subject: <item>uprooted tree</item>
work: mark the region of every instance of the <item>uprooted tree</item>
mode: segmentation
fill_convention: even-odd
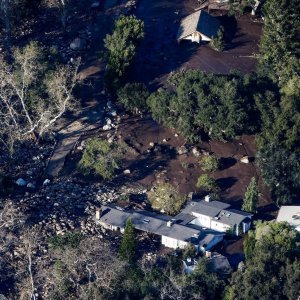
[[[77,73],[79,61],[71,65],[62,66],[52,69],[44,63],[43,56],[43,50],[34,42],[21,49],[15,49],[13,52],[13,63],[9,63],[0,55],[0,141],[7,149],[12,154],[14,150],[14,145],[16,141],[24,140],[33,137],[40,139],[67,110],[74,108],[75,101],[72,93],[77,81]]]

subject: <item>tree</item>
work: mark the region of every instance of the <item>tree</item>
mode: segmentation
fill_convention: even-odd
[[[121,159],[121,153],[119,148],[117,144],[113,143],[109,143],[106,141],[95,138],[92,138],[87,141],[86,147],[79,163],[78,164],[78,170],[85,175],[92,174],[94,173],[101,176],[105,179],[112,179],[115,175],[115,171],[119,168],[119,164]]]
[[[0,123],[1,127],[0,136],[0,142],[12,153],[15,141],[27,139],[33,136],[41,139],[45,133],[50,130],[55,123],[68,109],[72,109],[76,103],[72,93],[77,82],[76,78],[79,62],[72,65],[65,66],[61,66],[55,69],[50,69],[50,67],[45,65],[43,58],[43,51],[36,43],[32,43],[21,49],[15,49],[13,53],[14,59],[14,64],[8,64],[4,58],[0,56]]]
[[[147,106],[146,101],[149,95],[149,92],[145,85],[141,83],[127,83],[123,88],[118,91],[118,101],[125,106],[125,108],[133,112],[137,113],[137,112],[145,110]]]
[[[137,43],[144,37],[144,23],[140,20],[138,20],[135,16],[131,15],[132,16],[121,16],[115,23],[114,30],[112,34],[105,37],[104,42],[104,46],[107,50],[106,55],[107,60],[106,73],[105,75],[107,84],[113,85],[115,81],[122,77],[129,66],[133,60],[135,56]]]
[[[300,3],[296,0],[283,0],[279,1],[275,0],[267,0],[263,7],[264,20],[263,35],[260,44],[260,52],[259,63],[261,71],[268,75],[281,85],[283,85],[294,78],[299,78],[300,63],[298,53],[300,45],[298,34],[300,23],[298,16],[295,12],[300,10]]]
[[[270,221],[271,222],[257,222],[255,225],[255,231],[250,231],[249,234],[251,237],[251,255],[246,255],[246,267],[245,271],[238,271],[233,274],[230,284],[230,288],[226,291],[226,295],[225,299],[229,300],[256,299],[295,299],[295,296],[299,296],[299,290],[296,285],[290,289],[299,274],[292,274],[293,268],[297,268],[298,262],[296,258],[299,256],[299,249],[298,244],[300,240],[300,234],[287,223]]]
[[[202,190],[206,192],[210,192],[217,193],[219,190],[219,188],[217,184],[215,179],[206,174],[202,174],[204,175],[200,175],[197,181],[196,185],[197,189]]]
[[[243,200],[242,210],[246,211],[247,212],[255,213],[257,204],[258,203],[259,193],[259,192],[255,177],[252,177],[250,182],[245,193],[244,202]]]
[[[185,199],[174,186],[168,183],[164,183],[157,185],[153,190],[148,193],[149,200],[151,204],[152,208],[163,211],[164,212],[170,215],[174,215],[179,212],[180,208],[181,208],[185,201]]]
[[[261,169],[262,177],[266,185],[270,188],[272,196],[274,197],[277,204],[278,205],[284,204],[292,202],[294,196],[299,192],[300,186],[300,163],[298,158],[296,154],[276,145],[272,144],[267,145],[258,151],[256,156],[258,165]]]
[[[202,170],[208,172],[213,172],[217,170],[218,170],[219,166],[219,162],[217,158],[213,155],[207,155],[202,158],[200,163],[201,167]]]
[[[121,245],[119,251],[119,257],[124,260],[129,261],[127,262],[132,263],[135,261],[136,255],[136,238],[135,229],[132,223],[131,219],[127,219],[126,225],[124,233],[122,238]]]
[[[224,49],[224,43],[223,39],[224,29],[222,26],[218,31],[217,33],[217,37],[213,38],[210,43],[211,47],[216,51],[218,52],[222,52]]]

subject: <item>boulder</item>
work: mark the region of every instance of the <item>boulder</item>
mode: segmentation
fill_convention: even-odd
[[[182,146],[177,149],[177,153],[180,155],[186,154],[188,151],[188,149],[184,146]]]
[[[130,174],[132,172],[128,169],[127,169],[122,172],[125,174]]]
[[[195,157],[199,157],[200,156],[200,152],[195,146],[192,150],[192,152]]]
[[[241,163],[248,164],[250,163],[249,158],[248,156],[243,156],[240,160]]]
[[[24,178],[19,178],[16,182],[17,185],[20,186],[26,186],[27,184],[26,180],[22,179]]]
[[[35,189],[36,185],[35,187],[35,184],[29,182],[27,185],[27,188]]]

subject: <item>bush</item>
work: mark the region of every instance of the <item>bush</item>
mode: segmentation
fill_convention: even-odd
[[[213,38],[210,43],[211,47],[216,51],[218,52],[222,52],[224,49],[223,34],[224,30],[222,26],[218,31],[217,36],[218,37]]]
[[[86,175],[94,173],[101,176],[105,179],[112,179],[115,175],[115,170],[119,167],[119,163],[121,158],[121,153],[118,145],[113,143],[111,144],[106,141],[95,138],[88,140],[86,148],[80,161],[78,165],[78,169],[82,174]]]
[[[68,233],[65,235],[58,235],[51,238],[50,241],[51,244],[53,249],[56,249],[61,248],[59,249],[64,249],[67,247],[76,248],[78,247],[81,240],[82,240],[82,236],[81,233],[77,232],[73,232],[75,233]]]
[[[185,201],[185,198],[181,195],[180,194],[177,188],[168,183],[163,183],[155,187],[153,191],[149,192],[148,196],[153,209],[161,210],[170,215],[174,215],[178,213]]]
[[[199,190],[202,190],[206,192],[210,192],[217,193],[219,190],[219,188],[217,184],[215,179],[206,174],[204,174],[200,176],[197,181],[196,186]]]
[[[200,165],[201,163],[201,169],[206,172],[213,172],[217,170],[218,170],[219,166],[219,162],[217,158],[215,156],[211,155],[207,156],[204,156],[201,160]]]
[[[149,95],[149,92],[145,85],[141,83],[127,83],[123,88],[119,90],[118,95],[118,101],[122,104],[123,104],[125,108],[133,112],[137,113],[138,111],[142,111],[146,109],[147,108],[146,101]]]

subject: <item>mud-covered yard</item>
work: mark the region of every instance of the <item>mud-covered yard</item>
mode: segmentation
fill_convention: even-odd
[[[146,0],[140,0],[136,13],[137,17],[143,20],[145,24],[145,37],[138,49],[136,61],[131,71],[131,79],[134,81],[140,81],[158,86],[162,83],[169,72],[184,68],[198,69],[209,72],[226,74],[232,70],[238,70],[242,73],[248,73],[254,70],[256,62],[254,55],[258,52],[258,45],[262,28],[262,23],[248,14],[238,17],[231,17],[227,16],[225,11],[210,11],[210,13],[219,19],[224,28],[225,46],[225,50],[221,53],[216,52],[207,44],[198,45],[198,44],[185,41],[178,44],[176,38],[181,19],[186,16],[194,12],[197,7],[197,1],[165,0],[161,1],[157,0],[150,1]]]

